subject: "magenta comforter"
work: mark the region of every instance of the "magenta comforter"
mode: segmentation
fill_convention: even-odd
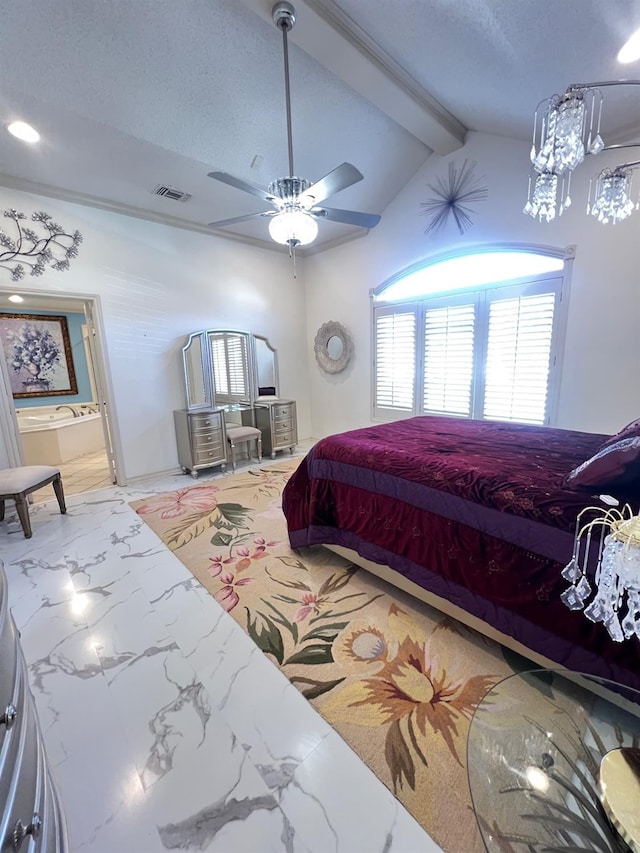
[[[438,417],[419,417],[324,438],[311,450],[285,488],[283,502],[292,548],[322,543],[342,545],[375,562],[386,565],[560,665],[640,687],[638,640],[615,644],[601,625],[592,625],[583,614],[569,611],[558,598],[567,585],[559,573],[571,556],[576,516],[586,506],[601,504],[594,496],[562,488],[564,475],[595,452],[606,436],[556,429]]]

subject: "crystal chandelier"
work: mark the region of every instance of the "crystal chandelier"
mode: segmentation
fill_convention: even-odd
[[[620,85],[640,85],[640,80],[620,80],[585,84],[571,84],[563,95],[555,95],[539,104],[535,112],[532,144],[530,156],[533,171],[530,175],[527,199],[523,212],[535,218],[549,222],[561,214],[573,203],[570,194],[571,174],[583,161],[587,154],[596,155],[605,150],[629,146],[606,146],[600,132],[603,100],[601,88]],[[637,208],[630,200],[631,170],[640,163],[627,163],[610,170],[603,170],[596,179],[595,194],[592,201],[591,184],[587,211],[603,223],[621,221]]]
[[[634,514],[628,505],[621,510],[609,509],[602,516],[582,525],[581,519],[585,512],[600,511],[593,508],[584,509],[578,517],[572,558],[562,572],[562,577],[572,585],[559,597],[570,610],[584,610],[585,616],[592,621],[603,623],[613,640],[619,642],[634,635],[640,639],[640,516]],[[587,576],[588,567],[596,556],[595,588]],[[595,590],[593,600],[586,606],[587,600]],[[596,530],[596,547],[594,552],[593,537]],[[626,613],[621,614],[621,609],[626,602]]]
[[[599,222],[606,223],[611,222],[616,223],[628,217],[634,210],[638,209],[638,203],[631,200],[631,194],[633,174],[632,168],[634,164],[625,164],[615,168],[614,170],[604,169],[596,179],[595,190],[592,202],[592,187],[593,181],[590,182],[587,212],[597,218]]]
[[[561,176],[565,171],[573,171],[583,160],[586,153],[598,153],[605,146],[600,134],[600,127],[602,108],[602,95],[597,88],[571,86],[563,96],[555,95],[547,101],[541,102],[536,110],[534,121],[533,142],[529,156],[536,172],[551,171]],[[545,110],[540,114],[541,105]]]

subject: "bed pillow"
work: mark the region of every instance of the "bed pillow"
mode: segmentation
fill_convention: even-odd
[[[636,419],[625,426],[617,433],[611,436],[601,445],[600,450],[611,445],[622,439],[629,438],[640,437],[640,419]]]
[[[598,487],[619,488],[626,493],[640,493],[640,430],[635,434],[620,438],[614,436],[607,442],[589,459],[571,471],[564,480],[564,486],[568,488],[589,488]],[[620,432],[629,430],[630,425]]]

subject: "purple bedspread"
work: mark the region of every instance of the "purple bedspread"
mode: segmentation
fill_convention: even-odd
[[[316,544],[336,544],[353,549],[363,557],[388,566],[557,663],[577,671],[585,671],[640,688],[638,640],[615,644],[601,625],[592,625],[583,614],[569,611],[558,598],[567,585],[559,573],[570,558],[577,514],[587,506],[603,506],[597,497],[561,487],[567,472],[593,454],[607,436],[547,428],[439,417],[419,417],[324,438],[309,453],[284,489],[283,504],[293,548]]]

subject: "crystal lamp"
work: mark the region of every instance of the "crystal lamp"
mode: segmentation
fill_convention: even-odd
[[[582,516],[589,511],[602,512],[594,508],[586,508],[578,517],[572,558],[562,572],[562,577],[571,584],[559,597],[570,610],[584,610],[585,616],[594,622],[602,622],[613,640],[620,642],[635,635],[640,639],[640,516],[632,514],[630,507],[626,506],[621,510],[611,508],[598,518],[582,525]],[[595,574],[593,584],[587,577],[588,569],[595,561]],[[593,592],[593,598],[587,606],[587,601]]]

